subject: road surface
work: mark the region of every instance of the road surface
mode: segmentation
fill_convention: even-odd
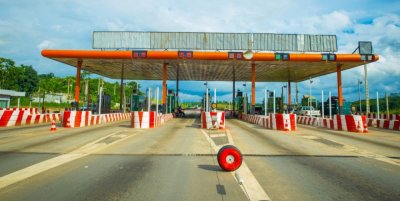
[[[60,128],[55,132],[49,132],[49,126],[22,128],[9,128],[0,130],[0,200],[248,200],[261,193],[265,193],[268,199],[274,200],[400,200],[400,133],[372,130],[367,134],[360,134],[328,130],[301,125],[296,132],[285,132],[269,130],[237,120],[227,120],[226,131],[201,131],[199,118],[172,119],[161,127],[154,129],[131,129],[129,121],[124,121],[90,127],[69,129]],[[250,173],[239,175],[240,179],[234,174],[222,171],[218,166],[215,147],[229,142],[234,143],[244,155],[244,161]],[[250,190],[254,185],[262,187],[259,191]],[[241,178],[244,184],[239,184]]]

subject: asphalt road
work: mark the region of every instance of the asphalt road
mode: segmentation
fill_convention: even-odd
[[[248,200],[252,193],[249,182],[254,178],[272,200],[400,200],[400,133],[372,130],[367,134],[361,134],[333,131],[305,126],[300,126],[297,132],[283,132],[269,130],[237,120],[227,120],[227,132],[213,131],[201,132],[199,118],[172,119],[164,126],[154,129],[130,129],[128,121],[91,127],[68,129],[60,128],[55,132],[49,132],[49,126],[4,129],[0,130],[0,200]],[[245,185],[239,185],[235,175],[221,170],[216,160],[216,152],[212,144],[221,145],[228,142],[229,136],[244,155],[244,160],[253,175],[241,175]]]

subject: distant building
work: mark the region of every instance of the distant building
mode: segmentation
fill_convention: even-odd
[[[67,94],[59,93],[55,93],[57,94],[46,94],[44,99],[46,103],[47,102],[60,103],[60,100],[63,103],[67,102]],[[33,97],[31,101],[36,103],[39,102],[39,97]],[[43,101],[43,97],[41,95],[40,100],[41,103]],[[71,99],[70,101],[72,101]]]
[[[25,96],[25,92],[19,92],[11,90],[8,90],[0,89],[0,108],[9,108],[10,106],[10,101],[12,97],[23,97]],[[19,100],[18,103],[19,104]],[[19,105],[17,106],[19,107]]]

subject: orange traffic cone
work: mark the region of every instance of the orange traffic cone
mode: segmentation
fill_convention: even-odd
[[[66,122],[66,126],[64,127],[68,128],[71,128],[70,122],[70,118],[68,118]]]
[[[53,120],[51,126],[50,131],[56,131],[57,130],[55,120]]]
[[[363,131],[364,133],[368,133],[368,126],[365,122],[363,125],[364,125],[364,130]]]

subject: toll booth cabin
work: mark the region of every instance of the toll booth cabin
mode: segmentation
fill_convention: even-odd
[[[167,98],[166,113],[174,113],[176,109],[176,97],[174,91],[174,90],[169,89],[168,91]]]
[[[339,113],[339,108],[338,97],[336,96],[331,96],[331,109],[332,115],[335,115]],[[343,99],[343,103],[342,110],[341,114],[344,115],[351,114],[351,103]],[[329,97],[324,103],[324,113],[325,115],[329,115]]]

